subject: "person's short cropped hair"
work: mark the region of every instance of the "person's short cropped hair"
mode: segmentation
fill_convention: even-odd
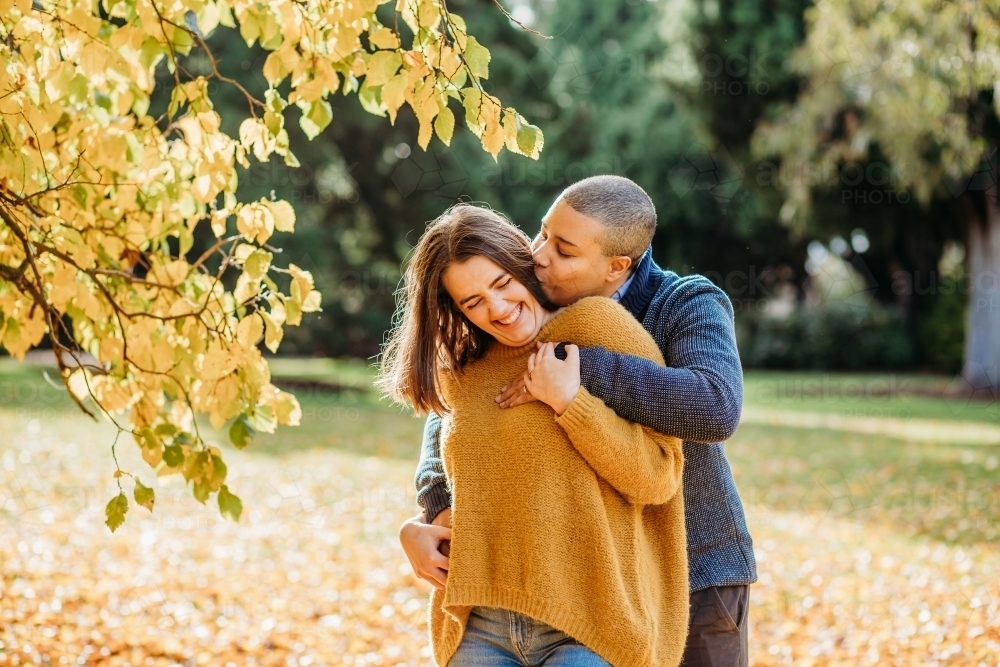
[[[640,186],[628,178],[612,175],[598,175],[581,180],[567,187],[556,200],[564,202],[578,212],[596,220],[606,228],[602,244],[606,256],[629,256],[634,266],[651,243],[656,227],[656,212],[652,200]]]

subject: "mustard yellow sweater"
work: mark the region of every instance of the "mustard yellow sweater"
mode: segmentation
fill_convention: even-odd
[[[561,417],[541,401],[502,411],[493,400],[501,386],[526,370],[528,356],[536,349],[534,341],[518,349],[494,343],[484,357],[442,378],[442,393],[452,409],[442,421],[442,455],[453,501],[450,567],[446,589],[432,591],[429,612],[430,637],[436,664],[445,667],[461,642],[471,607],[479,605],[518,611],[571,635],[615,667],[674,667],[680,663],[688,628],[689,588],[682,483],[682,441],[623,419],[582,388]],[[561,311],[542,328],[537,340],[568,342],[642,356],[663,364],[663,358],[652,338],[624,308],[606,297],[588,297]]]

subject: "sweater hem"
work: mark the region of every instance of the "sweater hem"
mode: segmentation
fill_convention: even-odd
[[[615,628],[593,625],[570,609],[554,601],[531,594],[522,590],[498,586],[448,585],[446,595],[448,607],[456,606],[467,607],[482,606],[506,609],[520,613],[547,624],[571,636],[615,667],[664,667],[650,661],[651,647],[647,646],[640,657],[620,645],[620,635],[614,635]],[[441,655],[446,665],[460,644],[464,629],[456,624],[448,624],[445,630],[444,643],[445,655]],[[653,626],[647,628],[648,637],[653,637]]]

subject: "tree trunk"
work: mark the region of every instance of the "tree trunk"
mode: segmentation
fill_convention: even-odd
[[[986,205],[976,207],[983,215],[969,215],[968,220],[967,269],[969,274],[969,296],[964,363],[962,376],[968,385],[967,390],[977,398],[998,400],[998,368],[1000,364],[1000,206],[997,199],[999,187],[994,183],[992,188],[981,193]]]

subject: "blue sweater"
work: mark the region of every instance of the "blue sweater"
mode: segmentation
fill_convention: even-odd
[[[755,583],[757,576],[751,538],[747,528],[743,508],[722,443],[734,433],[740,418],[743,391],[742,370],[736,346],[732,306],[726,294],[702,275],[682,277],[656,266],[649,249],[638,263],[632,283],[620,303],[644,324],[662,351],[669,367],[660,367],[652,361],[595,347],[581,349],[581,379],[584,386],[624,418],[684,440],[684,494],[691,592],[718,585],[739,585]],[[451,503],[440,453],[440,419],[431,413],[425,425],[420,461],[415,478],[418,504],[425,509],[428,522]]]

